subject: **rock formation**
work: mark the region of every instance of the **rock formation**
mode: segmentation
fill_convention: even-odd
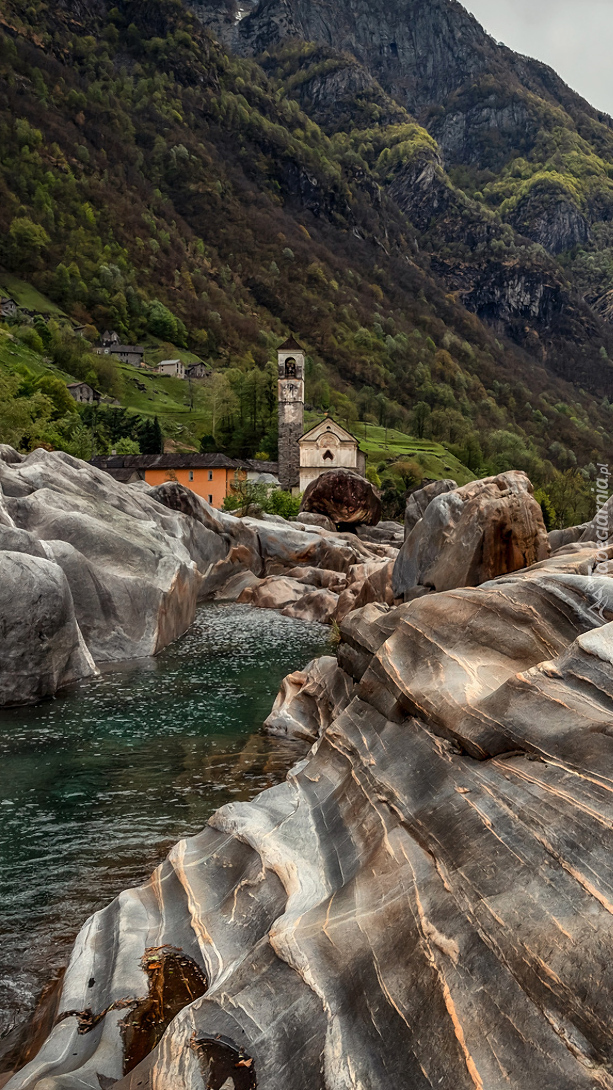
[[[588,543],[569,545],[552,558],[478,586],[449,590],[392,608],[374,602],[343,621],[338,659],[324,658],[287,678],[268,722],[269,729],[316,743],[283,783],[250,802],[226,805],[199,835],[177,845],[149,882],[92,917],[79,937],[63,988],[58,1022],[37,1057],[9,1081],[7,1090],[254,1090],[342,1090],[388,1086],[453,1090],[607,1090],[613,1054],[609,1009],[613,990],[611,888],[612,812],[609,726],[613,717],[613,579],[597,571],[597,548]],[[170,971],[179,958],[193,998],[173,990]],[[168,1025],[156,997],[162,993],[185,1005]]]
[[[327,471],[309,484],[304,494],[300,511],[328,516],[335,525],[349,525],[360,524],[375,527],[381,518],[381,499],[375,487],[358,473],[347,469]]]
[[[353,570],[363,574],[365,564],[382,565],[398,548],[325,529],[326,519],[308,518],[308,524],[234,517],[214,509],[174,481],[153,487],[120,484],[107,474],[68,455],[37,450],[26,458],[5,447],[0,448],[0,590],[7,617],[0,632],[0,704],[26,703],[56,692],[61,686],[96,672],[94,664],[153,655],[186,631],[193,621],[198,603],[211,598],[248,601],[263,608],[294,609],[290,615],[330,623]],[[399,535],[390,532],[381,534],[388,542]],[[9,609],[8,602],[19,602],[18,610]]]
[[[423,517],[410,532],[396,562],[393,579],[393,594],[398,598],[413,593],[418,586],[440,591],[462,586],[476,586],[498,576],[521,569],[546,558],[549,554],[549,544],[540,506],[534,499],[532,485],[524,473],[514,471],[476,482],[437,497],[427,507]]]

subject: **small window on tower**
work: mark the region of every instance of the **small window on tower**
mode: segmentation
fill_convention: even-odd
[[[189,481],[192,482],[194,481],[194,471],[189,470]]]
[[[323,460],[327,460],[332,461],[334,460],[334,456],[332,452],[330,450],[326,450],[326,451],[323,456]]]
[[[285,374],[286,378],[296,377],[296,360],[292,358],[288,358],[285,363]]]
[[[208,475],[208,479],[209,481],[213,481],[213,472],[211,471],[209,471]]]
[[[209,504],[212,505],[213,503],[213,496],[210,494],[209,493],[208,500]]]

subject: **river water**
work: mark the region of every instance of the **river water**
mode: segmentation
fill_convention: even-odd
[[[330,653],[327,628],[244,606],[214,605],[202,608],[190,632],[156,658],[123,665],[37,706],[0,711],[0,1054],[4,1036],[28,1017],[43,985],[67,961],[71,944],[88,915],[108,902],[123,889],[144,881],[174,842],[201,829],[214,811],[231,800],[246,800],[281,780],[305,748],[264,736],[260,730],[284,676],[321,654]]]

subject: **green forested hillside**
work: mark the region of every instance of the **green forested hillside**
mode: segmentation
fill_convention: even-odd
[[[179,393],[168,380],[138,375],[92,354],[88,340],[73,336],[59,315],[5,324],[6,332],[66,377],[90,379],[108,397],[140,414],[126,438],[136,442],[144,421],[159,416],[167,434],[188,445],[211,442],[235,454],[275,453],[274,348],[290,329],[304,342],[308,353],[307,399],[313,411],[332,410],[344,422],[394,427],[445,445],[475,473],[513,466],[529,469],[538,484],[551,489],[559,474],[569,474],[589,504],[588,478],[612,446],[613,338],[607,324],[580,299],[561,266],[532,241],[516,236],[494,208],[518,196],[503,176],[480,180],[482,196],[474,192],[473,175],[446,175],[434,139],[376,84],[348,89],[341,117],[320,116],[312,101],[313,78],[329,78],[339,60],[297,48],[255,60],[229,55],[177,0],[68,1],[52,11],[40,1],[6,0],[0,20],[0,76],[7,91],[0,103],[0,277],[17,276],[43,294],[93,341],[104,328],[115,328],[125,340],[190,352],[213,366],[212,378]],[[538,282],[550,304],[549,328],[540,311],[486,324],[487,306],[472,305],[464,273],[475,260],[488,272]],[[11,341],[12,349],[0,354],[7,399],[45,398]],[[54,407],[43,426],[24,431],[20,443],[70,444],[74,422]],[[417,182],[427,167],[436,185],[422,193]],[[100,440],[119,441],[109,426]]]

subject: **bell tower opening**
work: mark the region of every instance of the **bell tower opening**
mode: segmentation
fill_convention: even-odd
[[[297,365],[295,359],[290,357],[285,362],[285,378],[296,378],[296,369]]]

